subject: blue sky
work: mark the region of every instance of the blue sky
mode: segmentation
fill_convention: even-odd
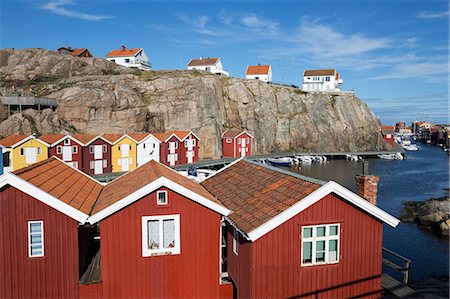
[[[449,1],[432,0],[414,1],[401,0],[395,1],[208,1],[91,1],[75,0],[15,1],[1,0],[1,48],[18,48],[39,47],[54,50],[65,44],[74,47],[87,47],[96,57],[103,57],[112,49],[119,49],[122,44],[128,47],[143,47],[149,56],[154,69],[184,69],[190,58],[205,57],[220,57],[225,68],[233,77],[244,77],[246,66],[259,63],[272,65],[274,81],[299,85],[303,69],[336,68],[344,80],[342,90],[355,90],[357,96],[366,101],[383,123],[392,125],[397,121],[427,120],[437,123],[449,123]]]

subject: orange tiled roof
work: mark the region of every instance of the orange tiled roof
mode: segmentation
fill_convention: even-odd
[[[81,54],[87,50],[86,48],[78,48],[68,53],[68,54],[72,56],[77,56]]]
[[[138,142],[142,141],[145,138],[152,133],[134,133],[132,134],[128,134],[128,136],[129,136]]]
[[[256,66],[248,66],[247,68],[246,75],[265,75],[269,73],[270,65],[258,65]]]
[[[305,70],[304,72],[304,76],[334,76],[335,74],[335,69],[327,69],[325,70]]]
[[[0,145],[4,146],[5,147],[10,147],[19,142],[31,136],[29,135],[22,135],[12,134],[0,140]]]
[[[148,184],[161,177],[164,177],[222,206],[224,205],[214,197],[199,184],[177,173],[173,170],[153,160],[152,160],[113,181],[104,187],[92,212],[94,214],[109,206]]]
[[[268,168],[268,167],[244,160],[241,160],[200,183],[225,206],[234,212],[229,217],[238,228],[247,233],[260,226],[269,220],[273,218],[322,186],[301,178]]]
[[[68,135],[58,134],[45,134],[38,138],[41,140],[51,145],[52,144],[60,140],[66,136]]]
[[[214,65],[217,63],[218,59],[219,58],[203,58],[201,59],[192,59],[188,64],[188,66],[199,66]]]
[[[45,160],[15,171],[13,173],[33,185],[74,208],[86,214],[89,214],[99,195],[102,189],[102,185],[93,179],[53,157]]]
[[[384,132],[393,132],[395,131],[395,127],[393,126],[381,126],[381,131]]]
[[[244,132],[245,131],[227,131],[223,134],[223,138],[234,138],[240,134]]]
[[[113,50],[109,52],[106,56],[107,57],[123,57],[134,56],[143,48],[131,48],[133,49],[129,49],[121,50],[123,49],[117,50]]]
[[[99,137],[99,135],[89,134],[75,134],[70,136],[74,137],[73,138],[77,140],[81,143],[85,145],[89,142],[93,140],[94,138]]]
[[[112,143],[116,142],[119,139],[125,135],[123,134],[103,134],[100,136]]]
[[[163,133],[152,133],[152,135],[156,137],[156,138],[162,142],[166,141],[172,134],[173,133],[167,132]]]
[[[168,133],[173,134],[175,134],[180,140],[184,140],[187,136],[188,137],[191,132],[189,131],[168,131]]]

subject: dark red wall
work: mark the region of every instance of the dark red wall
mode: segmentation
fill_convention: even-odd
[[[235,139],[233,138],[229,138],[232,142],[230,143],[226,143],[226,139],[228,138],[222,138],[222,151],[223,155],[222,155],[225,159],[225,157],[229,157],[234,158],[234,149]]]
[[[68,162],[77,161],[78,163],[78,169],[82,170],[83,168],[82,161],[83,163],[82,155],[83,155],[82,151],[83,147],[79,144],[70,139],[70,143],[71,144],[67,145],[64,144],[64,140],[62,141],[58,144],[54,146],[49,148],[49,157],[54,156],[55,156],[62,160],[62,153],[60,154],[57,153],[57,147],[60,146],[76,146],[77,148],[77,154],[72,154],[72,161],[65,161]]]
[[[203,297],[218,298],[229,285],[224,287],[219,285],[219,251],[220,215],[170,190],[168,194],[169,205],[162,207],[156,205],[156,192],[151,193],[138,201],[105,219],[100,224],[101,244],[102,289],[104,298],[120,297],[137,298],[181,298],[196,298]],[[142,257],[142,216],[161,215],[170,215],[180,213],[180,226],[181,254],[177,255]]]
[[[186,155],[187,150],[187,146],[186,148],[185,145],[184,141],[179,144],[180,147],[179,152],[179,159],[178,164],[186,164],[188,163]],[[195,139],[195,145],[193,148],[194,152],[193,163],[197,162],[198,160],[198,153],[199,139],[198,139],[192,134],[191,134],[184,140],[191,139]]]
[[[165,165],[169,166],[170,164],[168,160],[169,146],[169,142],[177,142],[178,144],[178,148],[174,152],[178,155],[178,159],[175,164],[176,165],[182,164],[180,162],[180,151],[183,146],[184,148],[184,144],[180,142],[178,138],[176,136],[172,136],[167,142],[161,142],[160,149],[160,162]]]
[[[112,159],[111,154],[111,145],[103,140],[99,138],[93,142],[83,148],[83,162],[82,160],[83,168],[83,172],[90,175],[94,174],[94,169],[90,169],[90,161],[94,161],[94,153],[91,154],[89,150],[89,146],[94,145],[101,145],[106,144],[107,148],[107,152],[103,154],[103,159],[107,159],[107,167],[103,169],[103,173],[111,173],[112,171],[112,167],[111,163]]]
[[[237,290],[238,298],[250,298],[251,295],[250,290],[251,283],[252,251],[252,244],[240,236],[239,239],[238,252],[237,256],[233,251],[233,229],[228,229],[227,246],[227,261],[228,273],[234,284]]]
[[[311,297],[326,298],[345,298],[378,292],[381,288],[382,224],[378,221],[333,195],[329,195],[251,244],[251,268],[250,272],[251,284],[240,284],[237,279],[239,296],[244,296],[272,298],[282,298],[312,294]],[[300,230],[302,226],[311,225],[327,224],[336,223],[341,223],[340,242],[340,260],[338,264],[301,267],[301,245]],[[236,273],[231,262],[229,268],[230,273]],[[371,294],[376,299],[380,294]],[[239,268],[239,273],[243,272]]]
[[[238,138],[244,139],[246,138],[250,138],[250,144],[246,145],[247,149],[248,147],[248,152],[246,153],[246,157],[252,155],[252,148],[253,138],[246,133],[243,134],[236,138],[230,138],[232,139],[232,143],[226,143],[226,138],[222,138],[222,147],[223,157],[239,158],[241,157],[241,153],[239,152],[240,144],[238,144]]]
[[[12,187],[8,187],[0,191],[0,255],[1,259],[0,266],[0,298],[79,298],[78,247],[78,225],[76,221],[20,191]],[[44,257],[28,258],[28,223],[32,220],[44,220]]]

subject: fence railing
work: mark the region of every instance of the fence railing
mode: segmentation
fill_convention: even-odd
[[[383,247],[382,249],[384,254],[385,252],[391,259],[386,258],[388,257],[383,257],[382,260],[383,264],[392,269],[396,271],[401,273],[403,276],[402,282],[404,286],[405,285],[408,284],[409,276],[409,269],[411,262],[411,260],[407,259],[407,258],[396,253],[388,249]],[[392,257],[396,258],[397,263],[393,261],[392,262]],[[399,265],[398,262],[399,262],[401,263]]]

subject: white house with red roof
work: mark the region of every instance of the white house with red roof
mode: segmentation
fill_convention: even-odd
[[[246,72],[246,79],[251,79],[260,80],[264,82],[272,82],[272,72],[271,65],[261,65],[259,64],[255,66],[248,66]]]
[[[130,67],[137,68],[142,70],[147,71],[151,69],[151,64],[143,48],[133,48],[127,49],[123,44],[120,50],[113,50],[108,53],[105,57],[107,60],[126,67]]]
[[[334,69],[326,69],[322,70],[305,70],[303,76],[303,91],[340,91],[340,86],[344,81],[339,77],[339,73]]]
[[[201,70],[210,72],[214,74],[220,75],[229,76],[229,73],[223,69],[223,67],[220,58],[205,58],[201,57],[198,59],[191,59],[188,64],[187,67],[188,70]]]

